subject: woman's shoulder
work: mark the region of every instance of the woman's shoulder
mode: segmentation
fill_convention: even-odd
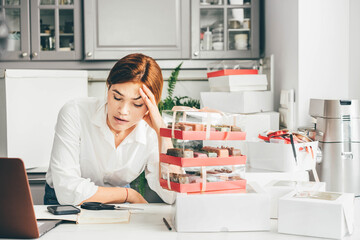
[[[85,98],[81,98],[73,99],[65,103],[63,107],[62,108],[63,110],[68,111],[81,110],[96,111],[97,109],[105,104],[105,100],[101,98],[91,97],[87,97]]]
[[[101,98],[89,97],[85,97],[87,98],[81,98],[73,99],[65,103],[61,109],[59,114],[62,115],[69,115],[73,116],[77,115],[80,117],[84,115],[91,115],[95,112],[102,106],[105,105],[105,100]]]

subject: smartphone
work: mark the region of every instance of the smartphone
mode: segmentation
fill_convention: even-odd
[[[72,205],[59,205],[55,206],[48,206],[47,208],[49,212],[55,215],[60,215],[75,214],[80,213],[80,209]]]

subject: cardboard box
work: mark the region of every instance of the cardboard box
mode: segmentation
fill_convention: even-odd
[[[328,238],[340,239],[346,235],[347,233],[352,234],[354,227],[354,194],[350,193],[317,192],[316,192],[292,192],[279,199],[278,232],[281,233]]]
[[[202,107],[206,107],[219,110],[224,112],[231,113],[253,113],[270,111],[274,111],[273,100],[273,91],[242,91],[240,92],[200,92],[200,98]]]
[[[260,142],[247,142],[247,155],[249,163],[252,168],[263,169],[274,171],[292,172],[302,170],[311,170],[315,168],[318,143],[317,141],[312,142],[295,144],[295,149],[297,158],[296,162],[291,144],[274,143]]]
[[[326,183],[324,182],[318,182],[300,181],[278,180],[274,180],[264,186],[265,191],[269,193],[270,197],[271,204],[271,208],[270,217],[273,218],[277,218],[278,216],[278,202],[280,198],[289,193],[295,191],[293,190],[300,191],[325,191],[326,189],[325,190]]]
[[[174,207],[175,212],[173,220],[175,228],[178,232],[206,232],[239,231],[266,231],[270,230],[270,200],[268,194],[256,184],[247,185],[247,193],[227,194],[203,194],[197,195],[177,194],[177,198]]]

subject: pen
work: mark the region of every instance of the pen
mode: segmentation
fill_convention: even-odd
[[[163,218],[163,221],[170,232],[172,229],[171,227],[165,218]]]
[[[294,156],[294,157],[297,164],[297,159],[296,152],[294,144],[293,136],[291,133],[289,137],[290,137],[290,139],[292,148]]]

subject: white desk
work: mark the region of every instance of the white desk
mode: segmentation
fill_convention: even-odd
[[[52,239],[66,240],[75,239],[152,239],[161,240],[182,239],[187,240],[212,239],[216,240],[221,239],[238,239],[265,240],[267,239],[275,240],[321,239],[325,239],[282,234],[277,233],[277,220],[271,220],[271,231],[267,232],[231,232],[209,233],[177,233],[175,230],[169,231],[163,222],[162,218],[165,217],[169,221],[171,217],[172,206],[164,204],[149,204],[147,205],[135,205],[146,209],[143,211],[137,211],[133,212],[130,219],[130,223],[126,224],[89,224],[85,225],[67,224],[62,224],[44,235],[40,240]],[[351,236],[347,236],[343,239],[360,239],[360,199],[356,199],[355,216],[355,233]]]

